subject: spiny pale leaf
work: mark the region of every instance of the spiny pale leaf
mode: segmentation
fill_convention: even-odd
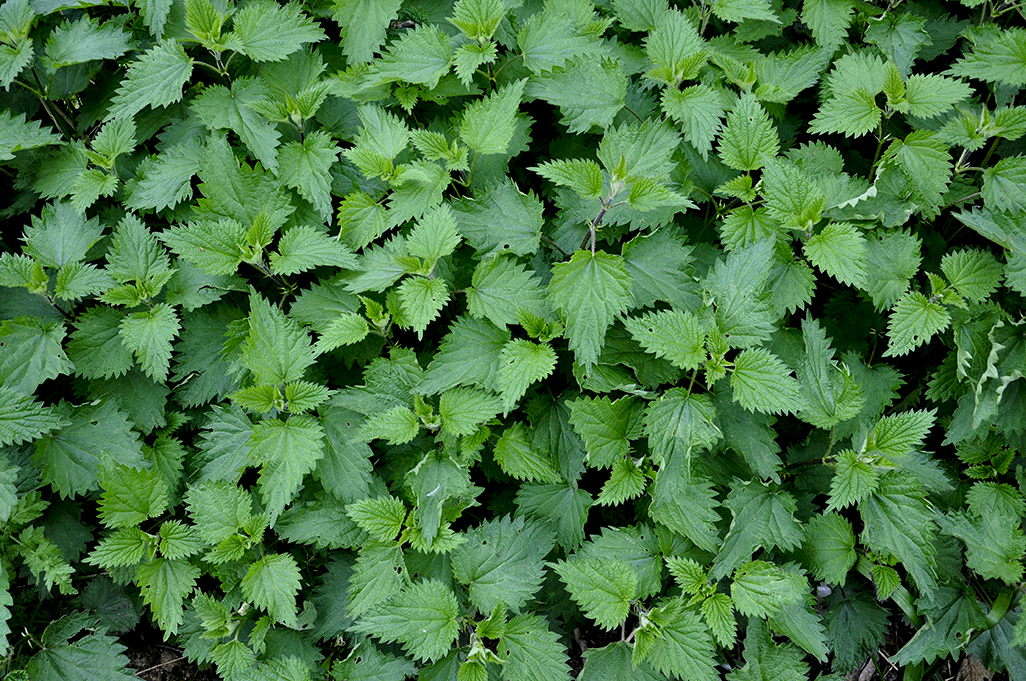
[[[1006,518],[992,515],[972,519],[958,511],[952,511],[945,515],[938,514],[937,518],[942,530],[961,539],[966,546],[966,565],[979,575],[987,579],[999,579],[1010,585],[1020,581],[1024,572],[1022,559],[1026,550],[1026,539],[1015,518]]]
[[[436,88],[439,79],[450,70],[451,54],[451,45],[449,36],[432,23],[423,23],[411,30],[405,31],[399,40],[391,44],[388,50],[376,64],[378,77],[385,81],[402,81],[423,85],[430,89]]]
[[[246,256],[245,245],[246,228],[234,219],[224,218],[218,221],[200,221],[171,227],[157,236],[175,253],[196,265],[209,274],[220,275],[234,274],[242,260]]]
[[[558,543],[566,549],[573,549],[579,546],[584,538],[584,527],[593,499],[587,491],[564,484],[549,484],[543,485],[523,484],[517,494],[516,503],[521,512],[538,519],[552,523],[555,528]]]
[[[517,43],[523,55],[523,63],[533,73],[537,75],[564,66],[567,61],[579,57],[597,58],[601,51],[601,43],[588,36],[580,35],[575,29],[574,23],[566,16],[556,11],[543,11],[537,13],[528,19],[517,36]]]
[[[601,195],[603,187],[603,174],[599,164],[590,159],[554,159],[531,168],[535,172],[559,186],[568,187],[582,197],[587,198],[596,198]]]
[[[995,210],[1014,212],[1026,210],[1026,158],[1019,156],[1002,159],[992,166],[984,169],[982,195],[986,206]]]
[[[936,548],[933,540],[936,534],[935,512],[924,499],[925,495],[916,481],[906,474],[892,471],[881,476],[877,489],[859,504],[858,508],[865,524],[861,539],[872,550],[889,554],[899,559],[913,578],[917,587],[924,593],[932,593],[936,584]]]
[[[659,23],[645,40],[646,53],[653,65],[645,75],[649,78],[676,88],[682,80],[697,78],[699,68],[705,64],[707,45],[699,34],[697,28],[688,16],[677,10],[672,10],[663,14]]]
[[[877,128],[882,116],[882,111],[876,106],[874,94],[863,88],[859,88],[837,94],[824,102],[809,126],[809,132],[817,134],[840,133],[848,137],[859,137]]]
[[[624,312],[633,300],[630,288],[631,278],[625,267],[621,257],[602,252],[592,253],[584,250],[575,252],[570,261],[559,263],[552,268],[553,274],[548,288],[551,301],[563,314],[567,320],[566,334],[579,362],[587,368],[596,363],[604,341],[604,337],[616,314]]]
[[[0,323],[0,385],[30,395],[45,381],[69,373],[74,367],[62,349],[62,344],[66,331],[63,323],[44,320],[36,317],[23,316]]]
[[[182,88],[190,78],[194,62],[185,52],[181,43],[175,40],[167,40],[159,43],[130,64],[122,85],[115,94],[107,113],[107,118],[127,118],[141,111],[146,107],[165,107],[180,100],[182,96]]]
[[[693,611],[684,608],[682,603],[671,601],[668,608],[672,613],[672,619],[662,624],[645,658],[648,663],[667,676],[698,681],[714,681],[719,676],[714,666],[715,656],[715,646],[708,628]]]
[[[715,580],[727,575],[740,565],[750,560],[754,552],[760,547],[768,549],[778,546],[786,550],[799,546],[804,538],[800,523],[793,517],[797,507],[794,497],[788,493],[757,482],[748,482],[734,487],[728,495],[726,503],[733,515],[729,533],[723,542],[709,575]]]
[[[15,158],[14,153],[21,150],[37,148],[60,143],[60,137],[50,131],[50,128],[42,128],[40,121],[26,121],[25,113],[12,114],[10,110],[2,110],[0,114],[0,161],[7,161]]]
[[[781,23],[772,10],[769,0],[715,0],[711,6],[712,12],[722,20],[741,23],[746,20],[752,20],[769,21],[775,23]]]
[[[108,378],[125,374],[133,365],[132,352],[122,343],[119,326],[124,317],[124,313],[105,305],[97,305],[81,314],[75,322],[75,329],[68,344],[69,357],[74,363],[77,374],[89,378]]]
[[[614,402],[609,397],[581,397],[568,403],[571,409],[570,422],[583,439],[587,453],[585,460],[592,466],[598,468],[609,468],[615,461],[627,455],[629,451],[627,433],[633,411],[634,400],[630,397],[622,398]]]
[[[316,344],[315,349],[318,354],[322,354],[346,345],[351,345],[359,342],[367,336],[370,330],[367,320],[361,315],[354,313],[344,313],[328,324],[322,332]]]
[[[912,410],[905,412],[885,416],[876,423],[866,443],[866,451],[877,452],[888,458],[906,456],[912,451],[920,448],[936,419],[936,410]]]
[[[510,331],[501,329],[486,321],[464,316],[457,319],[441,342],[437,352],[425,372],[423,381],[419,387],[419,392],[426,395],[436,394],[460,384],[473,384],[488,389],[496,387],[502,349],[511,338]]]

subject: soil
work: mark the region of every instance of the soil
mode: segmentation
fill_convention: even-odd
[[[202,670],[186,658],[182,649],[164,643],[161,634],[152,628],[142,624],[134,630],[123,635],[119,641],[128,648],[123,654],[129,658],[128,668],[136,670],[135,676],[146,681],[222,681],[212,668]]]

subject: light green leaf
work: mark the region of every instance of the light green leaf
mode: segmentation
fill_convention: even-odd
[[[136,582],[142,591],[143,601],[151,607],[161,629],[172,634],[176,633],[184,618],[183,607],[185,599],[190,595],[200,575],[200,569],[189,562],[158,557],[138,567],[136,574]]]
[[[95,19],[86,16],[73,23],[66,21],[52,31],[46,41],[45,52],[41,60],[50,73],[62,67],[94,60],[115,59],[125,53],[130,47],[131,36],[113,22],[101,26]]]
[[[758,482],[749,482],[736,485],[728,495],[725,505],[731,510],[733,517],[728,534],[723,542],[710,573],[712,579],[717,580],[728,574],[741,564],[750,561],[755,550],[762,547],[768,550],[778,546],[785,550],[798,547],[803,540],[803,529],[794,516],[797,507],[794,497],[789,494]]]
[[[780,567],[764,561],[752,561],[738,568],[734,573],[731,588],[731,597],[738,612],[749,617],[764,617],[771,616],[788,606],[799,602],[808,589],[808,581],[802,575],[786,571]]]
[[[327,266],[348,269],[357,269],[357,262],[355,256],[345,245],[311,225],[302,225],[291,228],[283,234],[278,244],[278,253],[272,252],[269,257],[271,270],[277,274],[287,275],[294,274],[320,266]]]
[[[528,97],[540,98],[559,108],[562,115],[561,122],[568,126],[570,133],[587,132],[594,124],[605,129],[612,125],[617,113],[625,106],[628,78],[619,62],[602,59],[587,59],[579,58],[564,66],[534,77],[528,84],[525,93]]]
[[[648,313],[648,314],[636,318],[624,317],[624,325],[635,340],[657,357],[664,357],[677,367],[684,370],[695,370],[707,358],[704,344],[706,333],[706,327],[697,316],[688,312],[680,312],[673,310]]]
[[[909,107],[909,114],[921,118],[934,118],[950,110],[952,107],[970,96],[972,91],[969,85],[962,81],[949,78],[936,74],[921,75],[916,74],[909,77],[905,84],[906,90],[905,94]]]
[[[475,192],[475,200],[467,199],[453,204],[459,229],[481,257],[491,253],[502,253],[509,252],[520,256],[533,254],[537,251],[542,230],[544,204],[531,192],[524,194],[509,178],[489,186],[482,192]]]
[[[74,367],[61,347],[66,331],[63,323],[43,320],[35,317],[24,316],[0,323],[0,385],[30,395],[45,381],[69,373]]]
[[[483,259],[475,269],[471,287],[467,291],[469,313],[478,319],[485,318],[503,329],[512,324],[517,324],[519,311],[524,310],[538,317],[545,317],[551,315],[541,283],[533,271],[529,271],[513,257],[499,255]]]
[[[496,387],[502,349],[511,338],[510,331],[501,329],[486,321],[464,316],[457,319],[441,342],[437,352],[425,372],[423,380],[418,389],[422,394],[429,395],[438,393],[461,384],[473,384],[489,390]]]
[[[836,584],[843,587],[849,572],[854,565],[858,556],[855,551],[855,538],[852,527],[848,520],[835,512],[815,516],[809,522],[804,545],[804,550],[809,557],[809,566],[815,577],[829,584]]]
[[[114,280],[104,270],[98,269],[94,265],[75,262],[66,264],[59,270],[54,291],[54,295],[58,298],[72,302],[103,293],[114,286]]]
[[[696,79],[699,71],[706,61],[708,48],[691,19],[680,11],[672,10],[663,14],[660,23],[651,32],[645,41],[646,53],[653,66],[644,74],[647,78],[669,85],[675,89],[684,79]]]
[[[103,457],[97,475],[102,491],[98,507],[100,517],[104,525],[110,528],[116,528],[136,526],[151,517],[159,516],[164,510],[169,500],[168,489],[157,470],[153,468],[142,470],[116,463],[108,457]]]
[[[442,429],[454,435],[473,435],[480,425],[493,418],[502,410],[501,402],[499,398],[487,392],[473,388],[463,387],[457,387],[445,392],[440,396],[438,408]]]
[[[775,23],[781,23],[772,10],[769,0],[715,0],[711,5],[712,12],[722,20],[740,23],[746,20],[752,20],[769,21]]]
[[[803,251],[811,263],[823,271],[833,276],[842,283],[862,288],[866,278],[866,241],[857,227],[849,223],[830,223],[819,232],[808,239],[803,246]]]
[[[606,332],[612,323],[614,315],[623,313],[634,300],[630,291],[631,277],[624,265],[622,257],[602,252],[592,253],[581,250],[575,252],[570,261],[558,263],[552,269],[552,277],[548,288],[550,299],[567,320],[566,335],[579,363],[588,368],[596,363],[603,344]]]
[[[441,310],[449,300],[449,292],[444,280],[439,278],[433,279],[421,277],[408,277],[398,286],[398,295],[402,310],[413,330],[417,332],[419,338],[423,337],[423,332],[432,321],[437,318]]]
[[[548,343],[536,343],[523,339],[514,339],[505,345],[500,354],[500,363],[498,377],[498,384],[504,413],[508,413],[526,393],[530,385],[547,377],[555,368],[557,359],[555,352]]]
[[[648,480],[645,474],[638,465],[629,456],[617,460],[613,463],[610,477],[603,485],[596,502],[601,505],[618,505],[629,499],[635,498],[641,495],[645,490]]]
[[[524,614],[516,616],[508,622],[498,644],[499,654],[506,663],[504,675],[508,679],[531,679],[535,681],[562,681],[569,674],[570,670],[567,660],[566,646],[560,642],[558,634],[550,630],[546,619],[537,615]]]
[[[505,85],[485,98],[476,100],[464,109],[459,123],[459,134],[464,143],[478,154],[502,154],[506,152],[516,128],[516,118],[527,82],[526,78]]]
[[[0,445],[6,446],[36,439],[40,436],[69,424],[69,422],[60,416],[53,407],[45,406],[12,387],[0,384]]]
[[[561,479],[554,463],[548,455],[539,451],[533,445],[526,428],[521,422],[513,422],[496,441],[493,450],[493,458],[503,471],[516,479],[531,482],[555,483]]]
[[[401,530],[407,514],[407,508],[401,500],[390,495],[361,500],[346,507],[346,514],[377,541],[388,542],[395,540]]]
[[[302,378],[305,371],[316,360],[309,335],[298,324],[258,294],[254,293],[250,297],[249,333],[242,347],[241,363],[255,375],[257,383],[275,384],[286,383]]]
[[[822,104],[809,126],[809,132],[816,134],[840,133],[848,137],[859,137],[877,128],[882,116],[882,112],[875,102],[875,94],[864,88],[858,88],[837,93]]]
[[[401,0],[335,0],[332,6],[332,17],[343,29],[342,50],[351,63],[362,63],[370,61],[374,54],[385,41],[387,30],[391,22],[398,18],[398,12],[402,4]]]
[[[628,615],[631,602],[637,597],[638,577],[632,567],[626,563],[610,559],[585,558],[568,561],[563,560],[551,565],[563,581],[573,599],[577,602],[588,617],[594,620],[599,627],[608,631],[622,624]]]
[[[682,125],[685,138],[706,160],[712,147],[712,142],[720,132],[725,112],[721,96],[708,85],[703,83],[682,89],[674,88],[665,88],[661,97],[661,104],[664,112]]]
[[[283,6],[272,0],[256,0],[247,4],[233,15],[233,29],[228,39],[231,46],[256,62],[278,61],[303,48],[305,44],[318,42],[327,38],[321,28],[302,12],[300,5],[291,3]]]
[[[40,122],[35,120],[27,121],[24,112],[16,115],[9,110],[2,110],[0,114],[0,161],[7,161],[13,159],[16,152],[60,143],[61,138],[52,132],[50,128],[43,128]]]
[[[366,318],[359,314],[353,313],[345,313],[330,322],[321,333],[315,346],[316,353],[322,354],[346,345],[352,345],[361,341],[368,335],[370,329]]]
[[[547,11],[538,12],[526,21],[517,36],[517,42],[523,56],[523,63],[534,74],[541,74],[564,66],[568,60],[584,57],[597,58],[601,52],[601,43],[590,36],[581,35],[576,29],[575,21],[554,8]]]
[[[160,303],[148,311],[131,313],[125,316],[120,325],[119,335],[124,346],[132,351],[144,372],[155,380],[161,382],[165,381],[170,367],[171,344],[181,327],[177,314],[173,308],[165,303]]]
[[[644,660],[665,675],[701,681],[715,681],[718,675],[714,666],[715,656],[715,647],[708,628],[693,611],[684,608],[681,601],[670,601],[666,606],[668,615],[672,614],[672,618],[661,625]]]
[[[419,431],[420,425],[414,412],[400,404],[384,411],[375,413],[370,415],[360,430],[360,437],[367,441],[380,438],[385,439],[391,444],[404,444],[412,440]]]
[[[712,447],[723,435],[715,420],[715,410],[708,395],[692,394],[681,388],[672,388],[648,405],[645,418],[645,433],[649,439],[649,444],[658,462],[661,458],[663,467],[671,460],[675,460],[682,469],[686,478],[689,474],[692,455]]]
[[[122,344],[119,326],[124,317],[124,313],[104,305],[98,305],[81,314],[75,322],[76,329],[71,333],[71,340],[68,344],[69,357],[74,362],[76,373],[87,378],[108,378],[125,374],[133,365],[132,353]]]
[[[828,505],[828,510],[837,510],[862,501],[877,489],[879,479],[877,471],[867,462],[862,460],[854,451],[847,449],[838,453],[837,457],[835,473],[831,481],[830,498]]]
[[[795,412],[801,407],[801,395],[799,383],[793,378],[789,369],[779,358],[763,348],[756,348],[743,351],[735,359],[730,379],[735,401],[751,411],[774,414]]]
[[[767,159],[775,156],[779,149],[779,140],[777,132],[764,109],[752,93],[748,93],[741,96],[733,109],[727,114],[725,127],[719,141],[718,153],[724,164],[737,170],[754,170],[762,167]]]
[[[296,595],[300,586],[301,574],[295,559],[289,554],[268,554],[251,564],[240,584],[243,593],[249,601],[258,607],[265,609],[274,620],[290,627],[295,627],[297,614]]]
[[[944,305],[936,301],[932,301],[918,291],[911,291],[902,296],[893,309],[888,324],[888,347],[884,355],[885,357],[905,355],[928,341],[937,333],[944,330],[949,325],[951,317]]]
[[[126,75],[115,95],[107,112],[107,118],[125,118],[130,117],[148,107],[165,107],[180,100],[182,96],[182,88],[191,76],[194,62],[185,52],[181,44],[175,40],[167,40],[159,43],[150,49],[129,65]]]
[[[192,222],[186,225],[175,225],[157,236],[175,253],[196,265],[209,274],[218,275],[234,274],[242,260],[247,257],[246,245],[246,228],[235,220],[226,218],[216,221],[202,221]]]
[[[451,46],[449,36],[432,23],[423,23],[411,30],[405,31],[399,40],[391,44],[388,50],[376,64],[376,77],[384,81],[401,81],[423,85],[430,90],[437,86],[440,78],[449,72],[451,63]]]
[[[984,579],[999,579],[1010,585],[1018,583],[1022,578],[1024,570],[1022,559],[1026,550],[1026,540],[1016,518],[989,515],[971,519],[957,510],[935,516],[942,530],[959,538],[966,546],[966,565]]]
[[[421,216],[417,223],[407,236],[405,243],[407,251],[410,255],[422,258],[429,263],[434,263],[441,258],[452,254],[459,245],[462,239],[452,210],[446,203],[431,209]]]
[[[1022,156],[1015,156],[1002,159],[992,166],[984,169],[982,195],[986,206],[994,210],[1017,212],[1026,210],[1026,159]]]
[[[578,547],[584,539],[584,527],[593,499],[587,491],[564,484],[548,485],[523,484],[517,494],[516,504],[522,512],[532,517],[552,523],[555,528],[558,543],[566,549],[572,549]]]
[[[377,614],[372,613],[363,616],[352,629],[357,632],[370,634],[385,643],[402,642],[404,650],[418,660],[433,661],[444,656],[458,637],[460,628],[458,622],[460,607],[455,595],[439,580],[426,580],[410,585],[388,603],[377,610]]]
[[[1026,29],[1018,27],[983,32],[975,37],[972,52],[955,62],[950,71],[955,75],[1020,87],[1026,83]]]
[[[602,193],[604,180],[602,170],[594,160],[588,159],[554,159],[530,168],[535,172],[558,186],[568,187],[583,198],[599,198]]]
[[[329,135],[320,129],[306,134],[302,142],[288,142],[281,147],[278,158],[279,176],[286,185],[297,190],[302,197],[312,203],[322,218],[326,220],[331,216],[331,176],[330,169],[338,159],[339,149]]]
[[[122,654],[126,650],[114,636],[106,634],[105,630],[92,630],[80,636],[83,630],[95,626],[95,618],[82,612],[77,612],[51,622],[42,636],[43,648],[28,661],[26,676],[34,681],[66,681],[70,679],[96,681],[131,681],[137,677],[125,670],[129,660]],[[0,577],[0,581],[7,582],[6,577]],[[74,643],[67,642],[74,637]],[[6,588],[0,593],[7,592]]]
[[[255,426],[250,442],[249,458],[254,464],[262,466],[259,479],[261,496],[268,513],[277,518],[301,486],[304,476],[313,470],[317,462],[324,454],[324,430],[318,420],[306,415],[294,415],[286,421],[275,419],[266,419]]]
[[[937,410],[913,410],[883,417],[875,425],[866,442],[866,452],[878,452],[887,458],[901,458],[921,447],[930,429],[934,424]]]

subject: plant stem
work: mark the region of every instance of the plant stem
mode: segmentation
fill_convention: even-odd
[[[541,235],[541,239],[547,243],[559,252],[565,257],[570,257],[570,255],[566,252],[556,243],[545,235]]]

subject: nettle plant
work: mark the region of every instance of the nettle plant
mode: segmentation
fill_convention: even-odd
[[[666,0],[495,0],[175,1],[6,0],[0,7],[0,159],[6,180],[8,237],[0,262],[0,650],[8,679],[132,679],[116,635],[149,620],[190,659],[233,679],[564,679],[755,679],[847,674],[867,662],[916,680],[961,660],[1026,680],[1026,618],[1022,618],[1026,337],[1022,317],[1026,280],[1026,107],[1015,104],[1026,81],[1026,31],[1019,2],[702,1],[670,7]]]

